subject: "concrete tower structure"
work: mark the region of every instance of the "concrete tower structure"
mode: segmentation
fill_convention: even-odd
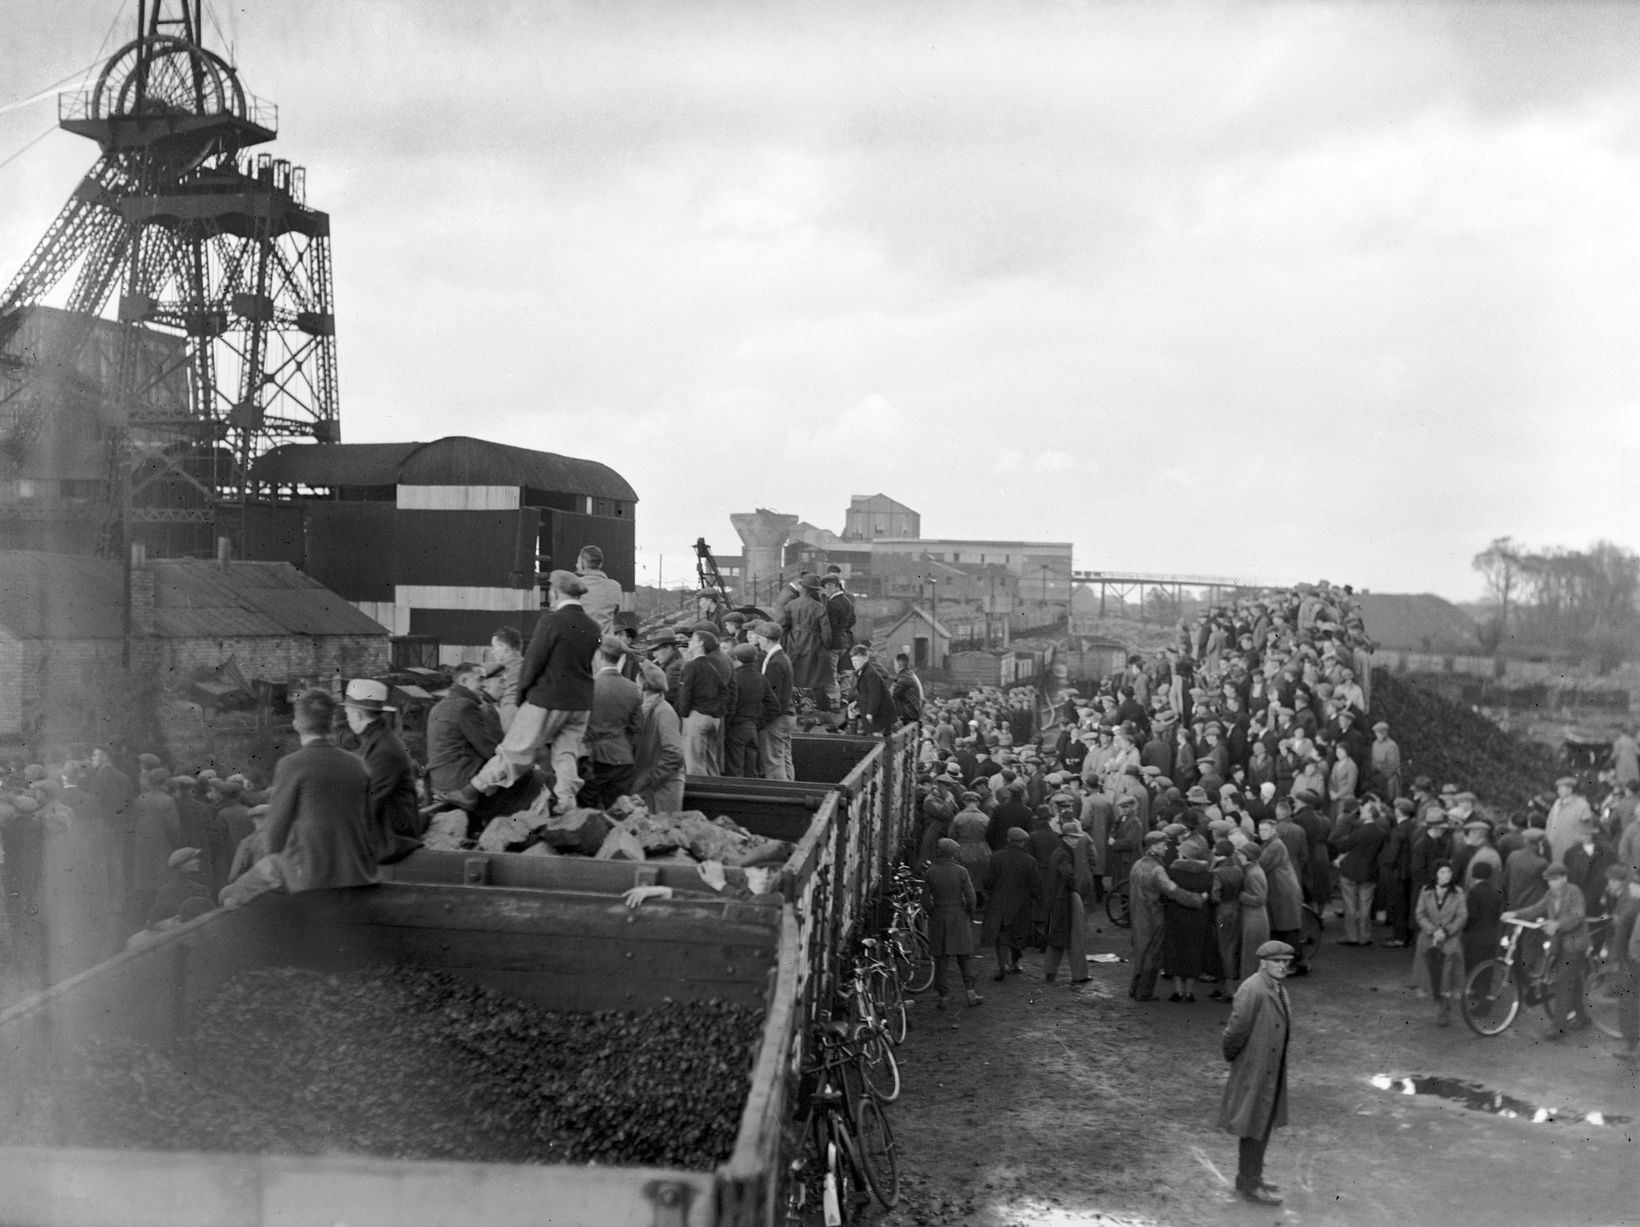
[[[783,549],[799,517],[758,508],[754,513],[735,513],[730,516],[731,522],[743,542],[743,557],[739,601],[754,601],[760,584],[768,585],[771,580],[777,582],[783,566]]]

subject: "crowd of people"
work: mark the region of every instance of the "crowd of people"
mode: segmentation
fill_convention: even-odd
[[[1046,707],[1028,690],[982,689],[928,703],[922,720],[919,863],[959,866],[972,886],[980,946],[993,949],[998,983],[1019,971],[1024,948],[1043,950],[1045,979],[1087,979],[1087,909],[1124,888],[1134,933],[1130,997],[1187,1004],[1207,985],[1210,999],[1225,999],[1260,966],[1259,950],[1271,940],[1293,947],[1292,976],[1307,975],[1305,931],[1330,912],[1343,919],[1340,946],[1406,948],[1411,976],[1433,1003],[1435,1023],[1448,1026],[1467,968],[1496,954],[1506,917],[1546,920],[1561,1033],[1587,1023],[1575,985],[1591,952],[1590,926],[1599,917],[1599,945],[1630,974],[1621,1056],[1635,1060],[1636,913],[1640,913],[1640,771],[1628,736],[1614,747],[1609,794],[1592,805],[1573,776],[1560,779],[1549,814],[1501,813],[1463,785],[1409,773],[1389,723],[1373,719],[1370,641],[1349,589],[1322,583],[1212,609],[1153,657],[1130,656],[1123,671],[1085,695],[1072,691]],[[938,953],[956,963],[973,1002],[977,997],[971,932]]]
[[[425,765],[414,762],[399,733],[387,684],[366,677],[348,681],[342,694],[314,688],[293,699],[291,723],[301,745],[278,761],[266,784],[224,764],[184,767],[147,752],[118,763],[108,748],[70,748],[42,763],[17,763],[0,781],[0,878],[10,939],[7,961],[33,983],[47,983],[219,905],[240,906],[262,893],[365,884],[421,844],[432,813],[444,805],[466,811],[469,839],[493,818],[535,804],[563,810],[635,797],[656,813],[682,809],[685,773],[793,779],[792,736],[800,724],[882,734],[920,715],[923,687],[904,659],[891,675],[853,635],[853,604],[838,573],[799,575],[769,613],[704,608],[700,621],[641,639],[596,546],[587,546],[572,570],[542,576],[548,606],[526,643],[513,627],[497,628],[487,660],[459,662],[427,720]]]

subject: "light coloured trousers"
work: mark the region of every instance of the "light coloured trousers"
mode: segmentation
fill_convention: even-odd
[[[770,780],[792,781],[794,777],[791,743],[795,725],[795,715],[781,715],[758,733],[759,750],[765,777]]]
[[[480,793],[489,793],[511,785],[531,770],[538,753],[544,746],[550,746],[550,763],[555,779],[553,792],[563,808],[573,808],[581,785],[577,761],[581,754],[590,712],[543,709],[531,703],[521,703],[502,741],[491,758],[472,779],[471,786]]]
[[[681,721],[686,771],[690,774],[719,776],[723,773],[724,723],[722,718],[697,712],[692,712]]]
[[[1361,943],[1372,941],[1373,921],[1373,900],[1376,887],[1376,881],[1358,882],[1346,877],[1340,877],[1340,887],[1344,916],[1345,940]]]

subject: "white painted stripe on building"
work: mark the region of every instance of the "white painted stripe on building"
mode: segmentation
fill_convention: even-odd
[[[352,603],[362,612],[388,629],[390,635],[400,636],[409,634],[410,610],[406,607],[390,602],[376,602],[363,601]]]
[[[515,612],[530,612],[540,609],[540,597],[536,588],[432,586],[404,586],[395,586],[395,602],[399,607],[438,610]]]
[[[520,506],[520,491],[518,487],[504,486],[476,486],[438,485],[432,486],[398,485],[396,503],[398,509],[433,510],[517,510]]]

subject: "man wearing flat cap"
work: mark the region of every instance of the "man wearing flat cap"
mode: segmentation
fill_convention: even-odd
[[[1222,1051],[1231,1068],[1222,1099],[1217,1126],[1240,1138],[1236,1190],[1244,1200],[1263,1205],[1280,1205],[1279,1187],[1264,1180],[1264,1159],[1271,1131],[1288,1123],[1286,1074],[1291,1022],[1290,1003],[1283,983],[1294,960],[1294,949],[1283,941],[1267,941],[1256,949],[1260,969],[1236,989],[1230,1017],[1222,1033]]]
[[[369,803],[370,823],[380,863],[394,863],[419,847],[427,824],[419,812],[414,764],[397,733],[388,724],[384,714],[396,710],[387,703],[390,694],[386,684],[369,679],[354,679],[347,684],[343,704],[346,723],[359,740],[359,754],[369,775]]]
[[[1583,820],[1594,816],[1589,802],[1577,792],[1577,780],[1571,776],[1564,776],[1556,780],[1557,798],[1550,808],[1545,826],[1548,848],[1548,858],[1551,863],[1561,863],[1567,850],[1579,841]]]
[[[531,770],[538,750],[549,746],[557,808],[562,811],[574,808],[580,785],[578,761],[595,691],[591,664],[602,637],[597,625],[580,606],[586,587],[572,571],[553,570],[547,578],[550,611],[539,616],[519,674],[520,706],[494,755],[463,789],[440,795],[440,799],[468,810],[476,809],[483,796],[510,785]]]
[[[1550,941],[1548,972],[1551,983],[1549,1001],[1545,1003],[1552,1022],[1546,1038],[1559,1040],[1567,1031],[1586,1025],[1589,1021],[1579,987],[1581,972],[1590,948],[1585,902],[1582,892],[1569,884],[1565,865],[1551,862],[1543,872],[1548,891],[1536,904],[1503,912],[1501,919],[1544,920],[1543,933]]]
[[[210,893],[203,879],[202,852],[200,848],[186,847],[175,850],[167,860],[168,875],[156,894],[155,901],[147,918],[147,923],[150,927],[175,917],[189,898],[201,898],[211,905]]]

